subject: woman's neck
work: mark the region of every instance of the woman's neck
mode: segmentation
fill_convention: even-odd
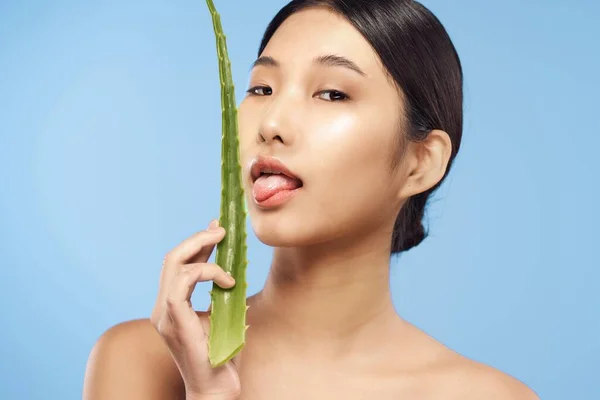
[[[270,272],[264,288],[256,297],[251,306],[253,317],[262,333],[284,348],[297,354],[315,353],[329,358],[344,354],[351,350],[355,354],[363,348],[367,350],[392,327],[397,326],[399,319],[393,305],[389,285],[389,246],[375,244],[383,241],[372,236],[369,241],[363,239],[360,245],[322,245],[309,248],[276,248]]]

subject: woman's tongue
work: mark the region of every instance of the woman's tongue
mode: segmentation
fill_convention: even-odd
[[[266,174],[261,176],[254,182],[253,189],[253,195],[257,202],[261,202],[271,197],[280,191],[289,190],[293,190],[301,186],[301,181],[294,179],[283,174]]]

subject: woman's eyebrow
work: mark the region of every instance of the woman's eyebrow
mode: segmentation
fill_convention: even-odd
[[[345,57],[333,54],[319,55],[313,59],[313,63],[326,66],[337,67],[344,67],[356,72],[362,76],[368,76],[356,63]],[[251,70],[257,66],[279,67],[280,63],[271,56],[261,56],[251,64]]]

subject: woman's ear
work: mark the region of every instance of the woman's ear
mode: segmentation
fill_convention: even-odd
[[[449,135],[444,131],[435,129],[431,131],[424,140],[417,142],[407,141],[408,148],[405,154],[407,165],[407,177],[399,193],[399,198],[404,199],[426,191],[430,189],[441,181],[447,169],[452,150],[452,144]]]

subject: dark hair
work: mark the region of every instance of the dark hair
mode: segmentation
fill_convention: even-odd
[[[429,190],[413,196],[406,201],[396,219],[392,236],[391,251],[392,255],[405,251],[419,244],[427,235],[422,222],[428,198],[441,184],[447,175],[460,146],[463,120],[462,68],[458,55],[448,34],[436,16],[419,2],[410,0],[293,0],[283,7],[269,24],[263,36],[258,53],[260,55],[277,29],[290,15],[309,7],[324,6],[346,18],[363,36],[377,53],[389,76],[401,91],[406,115],[406,138],[413,141],[424,140],[433,129],[440,129],[448,133],[452,143],[452,150],[446,173],[441,181]],[[391,169],[396,168],[402,155],[400,150],[392,155]],[[403,149],[404,135],[397,141]]]

